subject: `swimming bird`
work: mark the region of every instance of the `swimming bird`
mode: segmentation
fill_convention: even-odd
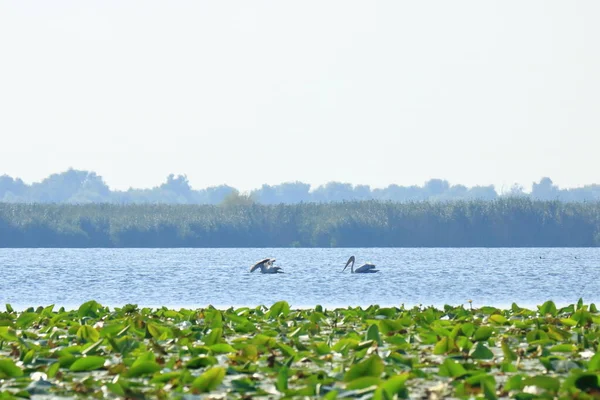
[[[355,257],[351,256],[347,262],[342,272],[351,264],[351,273],[375,273],[379,270],[375,269],[375,265],[371,263],[366,263],[355,270],[354,269]]]
[[[254,272],[256,270],[260,268],[260,272],[264,274],[270,274],[283,273],[282,268],[277,266],[273,266],[273,264],[276,260],[273,258],[266,258],[262,260],[261,260],[251,267],[250,272]]]

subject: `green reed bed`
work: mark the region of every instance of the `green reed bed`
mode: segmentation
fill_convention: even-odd
[[[91,300],[73,311],[55,310],[52,306],[16,312],[8,305],[0,315],[0,398],[48,398],[52,396],[85,398],[278,398],[282,397],[359,398],[387,399],[398,398],[537,398],[598,398],[600,394],[600,316],[594,304],[586,305],[580,302],[558,309],[551,300],[531,311],[515,305],[505,310],[489,307],[385,307],[326,309],[320,306],[310,309],[294,310],[284,301],[270,307],[215,309],[141,309],[134,305],[111,309]]]

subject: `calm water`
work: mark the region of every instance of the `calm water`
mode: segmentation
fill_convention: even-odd
[[[132,303],[142,306],[201,307],[210,304],[220,307],[267,304],[286,299],[293,307],[367,305],[425,305],[462,304],[472,299],[475,305],[508,306],[514,301],[523,306],[533,306],[549,299],[561,304],[576,302],[580,295],[587,302],[600,302],[600,249],[422,249],[349,249],[0,249],[0,304],[9,303],[18,308],[53,304],[72,308],[92,298],[104,305],[117,306]],[[286,273],[275,275],[249,274],[248,269],[253,263],[264,257],[275,257]],[[376,264],[380,272],[376,274],[353,274],[340,272],[350,255],[355,255],[359,266],[367,260]]]

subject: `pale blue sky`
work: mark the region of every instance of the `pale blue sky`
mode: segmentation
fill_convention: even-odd
[[[600,2],[596,1],[254,1],[6,1],[0,2],[0,175],[5,173],[32,182],[70,167],[97,171],[113,189],[159,185],[169,173],[186,173],[194,188],[226,183],[244,190],[295,179],[316,185],[334,180],[380,187],[393,183],[404,185],[419,184],[436,177],[468,185],[495,184],[499,190],[517,182],[527,187],[547,175],[563,188],[599,182],[600,114]]]

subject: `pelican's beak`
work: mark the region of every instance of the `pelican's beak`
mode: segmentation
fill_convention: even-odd
[[[342,272],[344,272],[347,267],[350,263],[350,261],[348,261],[345,266]]]

